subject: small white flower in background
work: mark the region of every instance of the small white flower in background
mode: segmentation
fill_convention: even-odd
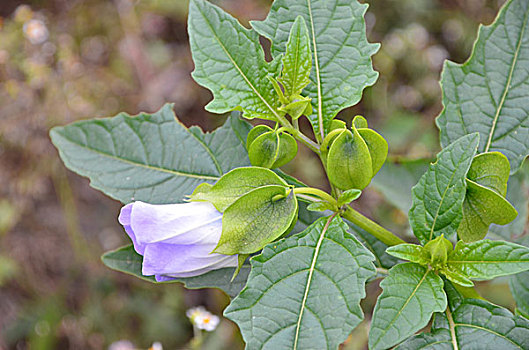
[[[186,315],[197,328],[202,330],[211,331],[215,330],[218,325],[220,321],[219,317],[210,313],[204,307],[200,306],[187,310]]]
[[[49,37],[49,33],[47,28],[43,21],[36,19],[32,19],[24,23],[23,30],[26,37],[32,44],[40,44],[46,41]]]
[[[150,348],[148,349],[151,350],[163,350],[163,347],[161,343],[159,342],[154,342]]]
[[[136,348],[133,343],[128,340],[118,340],[120,341],[113,342],[108,348],[108,350],[135,350]]]

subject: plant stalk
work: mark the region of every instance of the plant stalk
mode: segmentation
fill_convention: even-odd
[[[387,245],[390,246],[406,243],[406,242],[394,234],[363,215],[350,207],[348,207],[342,214],[343,217],[363,229],[370,234]]]

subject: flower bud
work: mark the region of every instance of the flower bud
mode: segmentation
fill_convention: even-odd
[[[257,136],[254,140],[250,140],[250,133],[247,141],[251,141],[248,148],[248,152],[251,164],[257,166],[268,168],[278,168],[290,162],[295,156],[298,148],[297,143],[293,137],[286,133],[273,131],[269,131]]]
[[[432,265],[436,266],[438,265],[442,265],[446,264],[448,257],[449,252],[453,250],[453,246],[451,242],[444,237],[444,235],[442,235],[429,242],[424,246],[425,250],[429,253],[430,257],[430,261]]]
[[[387,143],[379,134],[372,130],[367,128],[367,122],[361,115],[354,118],[351,130],[336,128],[329,134],[323,144],[328,145],[328,153],[326,159],[327,172],[331,183],[338,188],[343,190],[356,189],[364,189],[370,182],[372,178],[380,169],[385,161],[388,151]]]

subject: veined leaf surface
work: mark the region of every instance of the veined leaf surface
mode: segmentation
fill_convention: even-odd
[[[504,5],[493,25],[481,27],[470,59],[461,65],[446,61],[442,75],[443,101],[444,109],[437,119],[437,124],[440,130],[442,146],[446,146],[462,136],[475,132],[481,133],[479,152],[499,151],[508,157],[511,165],[511,174],[517,171],[525,158],[529,153],[529,88],[529,2],[525,0],[510,0]]]
[[[188,27],[190,43],[195,69],[192,75],[196,82],[212,91],[215,99],[206,106],[206,110],[215,113],[224,113],[236,109],[243,110],[243,116],[250,119],[259,118],[275,120],[277,115],[276,109],[279,105],[279,99],[267,75],[271,73],[276,77],[279,72],[279,59],[269,64],[265,60],[264,53],[259,42],[259,36],[255,31],[246,29],[234,18],[218,7],[205,0],[191,0],[189,10]]]
[[[91,186],[124,203],[138,200],[153,204],[174,203],[181,202],[185,195],[189,195],[198,184],[205,182],[216,182],[221,175],[236,167],[248,166],[249,162],[244,143],[250,126],[236,117],[231,117],[224,126],[209,134],[205,134],[197,127],[188,129],[176,119],[170,103],[154,114],[143,113],[135,117],[122,113],[112,118],[100,119],[77,122],[67,126],[53,128],[50,134],[53,142],[59,151],[62,160],[69,169],[91,179]]]
[[[331,122],[338,112],[345,108],[355,105],[361,98],[363,89],[374,84],[379,74],[372,69],[371,57],[378,49],[380,45],[368,43],[366,37],[366,25],[364,19],[367,5],[359,3],[355,0],[275,0],[268,16],[263,22],[252,22],[252,26],[262,35],[272,40],[272,53],[274,57],[284,53],[290,29],[299,14],[303,17],[309,30],[313,55],[313,68],[310,78],[312,83],[305,89],[305,93],[311,97],[315,113],[309,117],[318,138],[322,139],[329,128]]]
[[[249,349],[336,349],[364,317],[359,304],[360,300],[365,297],[365,281],[376,273],[372,262],[375,258],[347,231],[347,227],[340,218],[320,218],[303,232],[266,246],[261,254],[251,259],[252,269],[246,287],[225,311],[225,316],[235,321],[239,326]]]

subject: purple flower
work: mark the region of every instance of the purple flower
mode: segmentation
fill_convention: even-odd
[[[218,243],[222,230],[222,214],[216,210],[212,204],[205,202],[195,202],[179,204],[153,205],[138,201],[122,207],[118,221],[124,226],[127,233],[133,241],[134,249],[143,256],[142,274],[147,276],[154,275],[157,281],[166,281],[176,277],[190,277],[200,275],[216,269],[237,266],[237,255],[210,254]]]

